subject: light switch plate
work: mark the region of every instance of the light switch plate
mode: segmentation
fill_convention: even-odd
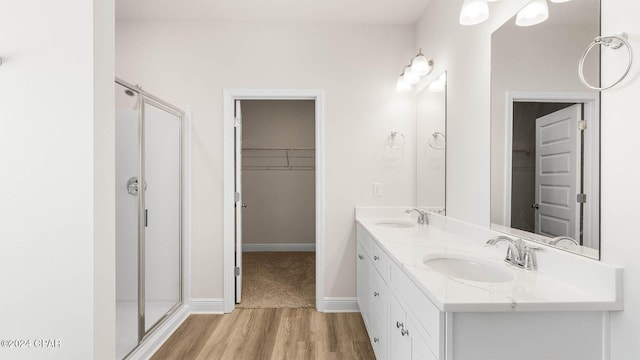
[[[383,193],[383,187],[382,183],[373,183],[373,196],[376,197],[382,197]]]

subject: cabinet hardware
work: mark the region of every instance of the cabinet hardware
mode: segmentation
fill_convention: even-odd
[[[404,329],[405,328],[401,329],[401,334],[402,336],[409,335],[409,331]]]
[[[374,342],[378,343],[379,342],[379,338],[375,337],[374,338]]]
[[[374,256],[374,260],[377,261],[379,260],[379,257],[378,256]]]
[[[378,297],[379,296],[379,292],[374,291],[373,295],[374,293],[374,297]]]
[[[364,256],[359,254],[358,253],[358,258],[361,260],[365,259],[364,258]]]
[[[404,324],[401,322],[397,321],[396,323],[396,327],[399,328],[404,327]]]

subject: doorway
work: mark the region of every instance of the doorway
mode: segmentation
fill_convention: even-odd
[[[323,131],[322,92],[317,90],[225,90],[225,114],[224,189],[225,193],[224,228],[224,312],[230,312],[237,306],[242,308],[247,288],[244,279],[246,265],[252,266],[252,283],[264,285],[264,281],[255,279],[256,267],[277,264],[275,271],[291,268],[302,265],[307,269],[310,264],[314,269],[309,280],[309,271],[290,276],[305,283],[306,292],[316,299],[310,303],[319,311],[323,310],[324,183],[323,164]],[[284,115],[292,110],[288,104],[299,110],[305,108],[308,125],[303,125],[293,117]],[[257,270],[259,276],[266,275]],[[276,275],[284,279],[286,275]],[[256,307],[249,302],[248,307]],[[259,307],[269,307],[262,303]]]
[[[505,223],[515,230],[547,237],[568,236],[584,246],[597,248],[599,233],[598,221],[599,213],[599,178],[587,175],[599,168],[599,121],[598,94],[527,93],[523,94],[509,94],[505,157],[505,183],[507,187],[505,195]]]

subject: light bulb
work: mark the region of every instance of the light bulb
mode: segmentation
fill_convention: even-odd
[[[399,92],[403,92],[410,91],[412,87],[411,88],[411,84],[407,83],[404,79],[404,74],[405,73],[401,74],[397,81],[396,88],[397,91]]]
[[[463,4],[461,9],[459,21],[461,25],[473,25],[478,24],[488,19],[489,15],[489,10],[487,0],[465,0]]]
[[[411,66],[411,71],[419,76],[423,76],[427,75],[432,71],[433,67],[433,61],[427,59],[422,53],[420,48],[419,52],[416,56],[412,61]]]
[[[420,81],[419,75],[416,74],[413,70],[410,65],[406,65],[404,69],[404,73],[403,78],[405,82],[411,85],[416,84]]]
[[[517,13],[516,21],[516,25],[521,26],[530,26],[535,25],[547,20],[548,16],[548,5],[546,0],[533,0],[524,7],[524,8]]]

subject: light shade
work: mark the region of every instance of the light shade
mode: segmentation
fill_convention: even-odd
[[[397,81],[396,88],[397,91],[399,92],[403,92],[410,91],[412,87],[411,88],[411,84],[407,83],[404,79],[404,73],[400,75]]]
[[[521,26],[530,26],[538,24],[546,20],[549,16],[548,11],[548,5],[546,0],[533,0],[528,4],[521,10],[517,13],[516,20],[516,25]]]
[[[489,15],[489,10],[487,0],[465,0],[463,4],[461,9],[459,21],[461,25],[473,25],[478,24],[488,19]]]
[[[420,77],[413,70],[410,65],[406,65],[403,71],[403,77],[404,81],[411,85],[416,84],[420,81]]]
[[[415,74],[419,76],[423,76],[427,75],[432,71],[433,67],[433,61],[427,59],[422,53],[420,48],[419,53],[413,58],[411,65],[411,71]]]

